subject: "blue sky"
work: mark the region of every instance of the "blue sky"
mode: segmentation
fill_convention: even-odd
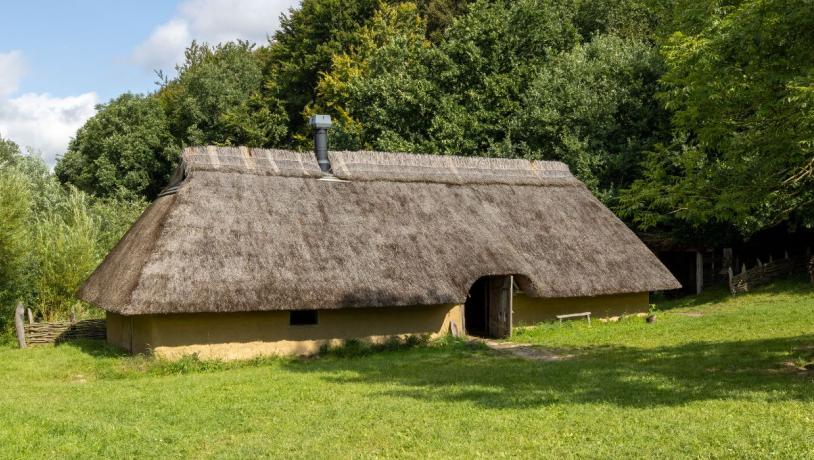
[[[71,136],[94,112],[94,106],[124,92],[147,92],[155,89],[153,70],[159,68],[170,71],[182,57],[184,48],[194,39],[215,43],[240,38],[262,43],[278,26],[279,15],[297,4],[299,0],[248,0],[110,1],[88,0],[59,1],[29,0],[22,1],[4,0],[0,3],[3,19],[0,23],[0,135],[39,152],[51,166],[56,156],[63,153]]]
[[[49,93],[54,96],[62,97],[95,91],[101,99],[106,100],[128,90],[139,92],[151,90],[153,79],[149,72],[134,63],[131,58],[132,50],[148,36],[156,25],[168,21],[176,11],[177,3],[168,1],[111,2],[81,1],[10,1],[3,5],[4,15],[10,20],[2,21],[0,28],[0,51],[21,50],[29,71],[19,84],[19,92]]]

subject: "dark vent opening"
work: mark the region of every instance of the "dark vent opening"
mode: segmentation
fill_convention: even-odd
[[[292,326],[318,325],[318,311],[314,310],[303,310],[301,311],[290,311],[290,319],[289,323]]]

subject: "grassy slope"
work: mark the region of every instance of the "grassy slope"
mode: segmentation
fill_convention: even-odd
[[[800,283],[775,286],[754,294],[731,298],[716,293],[684,303],[665,303],[654,326],[634,318],[613,324],[542,326],[520,332],[515,340],[562,348],[577,348],[575,359],[550,363],[530,362],[455,343],[348,358],[331,356],[309,361],[271,360],[233,365],[203,364],[190,360],[175,364],[120,356],[98,345],[86,344],[24,350],[0,348],[0,457],[184,456],[399,457],[691,457],[776,456],[784,458],[814,457],[814,382],[811,375],[801,375],[781,364],[786,361],[814,360],[814,304],[814,290]],[[703,312],[703,317],[683,316],[688,311]]]

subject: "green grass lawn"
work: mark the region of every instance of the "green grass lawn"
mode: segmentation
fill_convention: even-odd
[[[801,282],[774,285],[755,293],[732,298],[718,291],[684,301],[662,302],[655,325],[634,317],[615,323],[544,325],[518,331],[513,340],[563,350],[575,357],[555,362],[527,361],[455,341],[358,356],[331,355],[311,360],[266,360],[239,364],[203,363],[190,359],[175,363],[122,356],[98,344],[88,343],[23,350],[0,347],[0,455],[4,457],[268,457],[346,458],[353,457],[568,458],[687,457],[718,458],[749,457],[814,458],[814,374],[798,369],[814,359],[814,289]]]

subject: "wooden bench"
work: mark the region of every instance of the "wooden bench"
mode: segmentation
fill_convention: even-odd
[[[555,315],[559,321],[561,325],[564,319],[565,319],[586,317],[588,322],[589,327],[591,324],[591,312],[583,312],[579,313],[576,313],[560,315]]]

